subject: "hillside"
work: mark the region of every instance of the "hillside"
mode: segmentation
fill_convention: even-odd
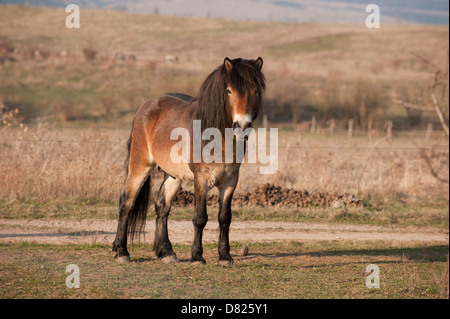
[[[0,67],[0,94],[10,107],[18,106],[27,123],[38,120],[97,122],[128,122],[138,106],[150,96],[170,91],[184,92],[195,96],[202,80],[227,57],[264,58],[264,69],[268,82],[265,111],[273,121],[290,121],[293,116],[301,120],[315,115],[324,123],[331,117],[346,118],[359,110],[345,110],[356,98],[361,89],[376,100],[374,113],[363,115],[373,117],[383,125],[386,117],[398,119],[398,125],[405,124],[406,113],[403,107],[394,104],[390,98],[395,96],[414,102],[430,102],[417,100],[417,93],[428,87],[434,75],[434,67],[417,56],[422,57],[437,65],[446,66],[447,61],[449,27],[414,25],[387,25],[377,30],[349,24],[307,24],[268,22],[249,22],[214,19],[173,17],[100,10],[83,10],[80,29],[65,29],[66,14],[63,9],[6,5],[0,9],[0,44],[3,48]],[[82,49],[96,51],[95,59],[87,60]],[[136,57],[123,62],[120,55]]]

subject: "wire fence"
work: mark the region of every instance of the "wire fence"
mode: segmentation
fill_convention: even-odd
[[[383,134],[372,135],[369,130],[351,130],[352,136],[348,136],[348,131],[336,129],[330,131],[325,129],[319,134],[306,130],[302,131],[294,131],[305,136],[315,136],[323,138],[332,137],[347,137],[349,142],[352,138],[368,137],[370,146],[352,146],[344,145],[340,146],[332,145],[298,145],[298,141],[293,145],[265,145],[264,147],[270,149],[274,148],[290,150],[319,150],[342,151],[370,151],[374,150],[385,151],[421,151],[449,150],[448,140],[443,131],[433,131],[429,124],[427,131],[416,130],[402,131],[395,131],[395,133],[389,130],[385,132],[378,131]],[[8,138],[0,137],[0,142],[7,143],[56,143],[79,144],[106,145],[125,145],[127,140],[84,140],[61,139],[31,138]],[[93,131],[123,131],[130,132],[132,126],[126,127],[125,125],[121,127],[107,126],[68,126],[64,125],[60,126],[49,126],[40,123],[27,125],[27,128],[34,128],[52,131],[76,130]],[[400,137],[407,138],[412,146],[392,146],[393,140]],[[429,142],[431,134],[436,137],[445,137],[444,145],[435,144],[433,145]],[[415,135],[430,146],[420,147],[411,139],[411,135]],[[24,130],[24,126],[13,125],[7,128]],[[392,145],[386,147],[382,142],[387,142]]]
[[[411,150],[424,151],[428,150],[430,151],[439,149],[440,150],[449,150],[449,145],[435,145],[428,147],[391,147],[369,146],[303,146],[281,145],[273,146],[269,145],[265,148],[297,149],[308,149],[331,150],[380,150],[392,151]],[[32,143],[68,143],[91,144],[111,144],[118,145],[122,144],[125,145],[128,141],[103,141],[81,140],[38,139],[22,139],[4,138],[0,138],[0,142],[9,142]]]

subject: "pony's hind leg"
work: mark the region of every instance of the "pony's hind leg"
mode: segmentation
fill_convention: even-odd
[[[171,177],[166,173],[164,173],[164,180],[161,186],[155,202],[156,218],[156,227],[154,243],[154,248],[155,254],[165,262],[168,263],[178,262],[176,255],[173,251],[171,243],[168,236],[168,218],[170,211],[172,201],[180,188],[182,180]]]
[[[116,252],[115,259],[120,262],[127,262],[131,261],[127,248],[127,239],[128,235],[134,236],[137,225],[139,232],[139,227],[145,223],[146,205],[148,205],[148,200],[150,193],[150,167],[146,167],[139,170],[134,169],[129,172],[126,180],[124,190],[120,196],[118,225],[115,239],[113,243],[113,252]]]

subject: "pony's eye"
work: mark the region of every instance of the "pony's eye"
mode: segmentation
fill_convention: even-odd
[[[259,92],[257,91],[255,91],[255,96],[258,96],[259,94]]]
[[[232,93],[230,89],[229,89],[227,89],[228,96],[229,94],[231,97]]]

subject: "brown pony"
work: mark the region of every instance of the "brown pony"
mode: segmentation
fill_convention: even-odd
[[[225,139],[225,129],[229,128],[246,130],[257,117],[262,101],[262,95],[265,89],[265,79],[262,71],[263,59],[250,60],[225,58],[224,63],[211,73],[202,85],[197,98],[179,93],[171,93],[158,96],[146,101],[138,110],[133,122],[131,134],[127,144],[128,156],[125,164],[127,175],[124,189],[120,197],[120,209],[116,237],[112,247],[118,262],[131,262],[127,248],[127,239],[133,240],[144,229],[151,186],[150,173],[153,168],[157,167],[164,172],[164,180],[155,201],[156,219],[156,228],[153,248],[157,256],[167,263],[178,261],[168,236],[168,217],[171,207],[171,203],[181,186],[183,180],[194,181],[195,207],[193,220],[195,235],[191,252],[191,262],[204,264],[202,244],[202,234],[208,219],[206,207],[207,193],[213,186],[219,189],[219,217],[220,233],[218,249],[220,265],[233,265],[233,260],[230,254],[229,237],[229,229],[231,221],[231,200],[238,181],[240,164],[233,156],[233,163],[209,163],[193,161],[194,154],[193,121],[199,119],[202,131],[207,128],[217,128]],[[171,158],[171,149],[179,141],[171,139],[171,132],[176,128],[186,129],[190,134],[190,161],[175,163]],[[239,130],[234,130],[234,139],[239,138]]]

